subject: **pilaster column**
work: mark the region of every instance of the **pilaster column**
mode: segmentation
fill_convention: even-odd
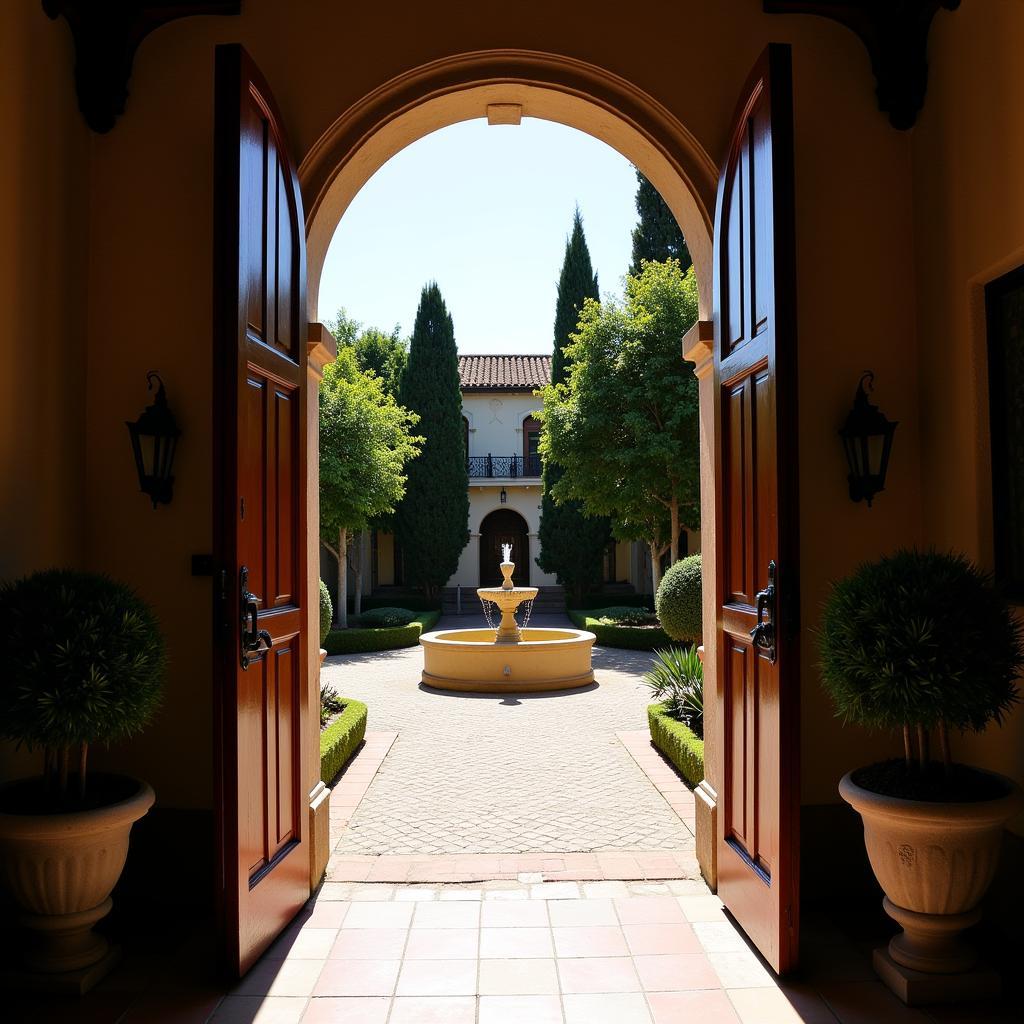
[[[306,420],[307,455],[306,532],[306,565],[317,569],[308,576],[306,597],[308,610],[307,663],[309,667],[308,690],[308,724],[319,723],[320,695],[319,674],[320,668],[318,623],[319,619],[319,470],[318,447],[319,387],[325,366],[337,358],[337,343],[326,327],[318,323],[310,323],[307,336],[307,381]],[[304,775],[309,795],[308,817],[311,891],[317,887],[325,872],[330,853],[330,820],[329,789],[320,778],[319,742],[310,742],[305,745]]]
[[[717,796],[722,787],[723,774],[722,751],[719,735],[722,694],[717,662],[717,603],[715,477],[715,415],[713,325],[710,321],[697,321],[684,337],[682,346],[684,358],[695,364],[694,373],[698,380],[701,505],[701,547],[702,569],[704,698],[704,751],[705,777],[695,789],[696,854],[703,877],[713,891],[717,886],[717,839],[718,819]]]

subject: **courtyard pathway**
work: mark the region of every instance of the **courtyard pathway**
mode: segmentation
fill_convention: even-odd
[[[421,648],[331,658],[324,665],[323,678],[342,694],[368,703],[370,730],[398,733],[395,741],[335,847],[337,854],[400,855],[547,853],[625,850],[690,851],[694,837],[616,735],[617,731],[645,729],[649,695],[640,678],[652,660],[649,653],[594,648],[595,686],[560,694],[508,696],[455,695],[420,688]],[[473,626],[476,620],[466,617],[447,619],[445,626]],[[533,624],[566,625],[567,619],[538,617]]]

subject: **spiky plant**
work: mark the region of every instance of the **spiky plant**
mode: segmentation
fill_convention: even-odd
[[[993,588],[991,579],[960,554],[904,549],[877,561],[861,565],[853,574],[835,584],[826,603],[818,640],[823,684],[832,698],[839,718],[874,728],[897,730],[902,734],[907,765],[911,763],[916,745],[917,760],[923,770],[929,763],[929,733],[936,731],[944,764],[950,765],[949,729],[981,731],[992,721],[999,723],[1018,698],[1015,680],[1024,665],[1021,628],[1006,601]]]
[[[78,777],[78,797],[83,798],[86,791],[89,746],[121,740],[139,732],[150,720],[160,704],[166,661],[164,643],[154,612],[130,588],[103,575],[72,570],[57,569],[38,572],[0,587],[0,721],[0,735],[32,749],[44,750],[44,774],[60,801],[66,799],[73,758]]]
[[[654,652],[655,661],[651,669],[644,677],[645,684],[650,688],[656,699],[664,705],[670,716],[685,724],[699,737],[703,738],[703,666],[695,647],[672,647]]]

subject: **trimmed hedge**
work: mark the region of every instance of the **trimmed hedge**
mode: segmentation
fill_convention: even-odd
[[[333,605],[330,593],[322,578],[319,582],[319,643],[322,648],[325,639],[329,632],[333,617]]]
[[[633,627],[622,625],[612,625],[601,622],[599,617],[594,617],[580,610],[569,610],[568,616],[577,628],[584,629],[594,633],[597,638],[597,643],[602,646],[639,650],[652,650],[669,645],[671,641],[661,628],[641,627]]]
[[[361,604],[361,612],[384,607],[400,607],[415,611],[441,611],[441,601],[437,598],[427,598],[423,594],[407,592],[396,592],[389,595],[374,597],[364,595]],[[351,594],[348,599],[348,610],[351,614],[354,609],[354,598]]]
[[[416,645],[421,634],[432,629],[440,617],[440,611],[431,611],[418,614],[416,618],[406,626],[379,628],[352,628],[341,630],[332,630],[325,639],[324,647],[330,655],[390,650]]]
[[[703,779],[705,774],[704,765],[704,741],[696,736],[686,725],[671,717],[663,704],[653,704],[648,706],[648,718],[652,742],[672,763],[690,785],[697,786]]]
[[[657,614],[667,634],[674,640],[698,644],[702,642],[702,603],[701,554],[694,554],[679,560],[667,570],[658,589],[655,604]]]
[[[367,721],[367,704],[343,697],[345,708],[341,715],[320,734],[320,751],[321,779],[326,784],[331,782],[349,760],[364,738]]]

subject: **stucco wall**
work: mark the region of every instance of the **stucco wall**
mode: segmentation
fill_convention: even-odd
[[[991,0],[987,4],[966,3],[952,17],[936,19],[931,39],[931,72],[927,106],[913,135],[917,281],[920,336],[927,341],[921,357],[922,433],[928,438],[921,450],[924,490],[924,530],[926,539],[938,547],[960,549],[987,568],[993,568],[992,507],[989,445],[987,363],[983,297],[984,284],[1024,263],[1024,190],[1021,186],[1021,169],[1024,165],[1024,127],[1019,99],[1024,93],[1024,66],[1019,57],[1024,34],[1024,6],[1012,0]],[[1024,711],[1018,706],[1004,726],[956,741],[956,752],[971,761],[1009,774],[1024,783]],[[1015,824],[1024,835],[1024,815]]]
[[[463,412],[470,424],[469,441],[469,457],[492,455],[497,456],[524,455],[522,424],[525,419],[541,407],[541,400],[530,393],[516,392],[503,392],[469,393],[463,392]]]
[[[4,155],[0,163],[0,309],[4,310],[0,344],[4,366],[0,378],[0,581],[53,565],[82,566],[86,561],[85,541],[88,504],[84,499],[84,404],[87,385],[85,280],[88,257],[89,134],[78,113],[72,83],[73,52],[67,33],[55,28],[37,3],[12,3],[0,5],[0,122],[4,127]],[[28,768],[33,761],[0,744],[0,778]],[[122,425],[119,452],[130,460],[127,437]]]
[[[209,581],[189,576],[189,554],[210,550],[210,363],[213,47],[217,42],[242,41],[274,87],[297,155],[302,156],[341,111],[387,79],[412,66],[455,52],[518,47],[570,55],[622,74],[671,110],[716,160],[724,150],[735,99],[750,67],[767,41],[789,41],[794,48],[801,380],[802,588],[805,626],[813,628],[828,579],[847,571],[863,556],[921,538],[921,493],[911,188],[911,138],[892,130],[876,109],[868,58],[853,35],[820,18],[764,16],[757,0],[710,4],[689,0],[658,8],[657,24],[612,0],[560,4],[523,0],[512,19],[496,2],[477,3],[470,18],[458,0],[440,0],[428,8],[403,0],[387,7],[247,0],[242,18],[186,18],[155,33],[138,51],[127,113],[110,135],[93,140],[89,173],[61,173],[61,186],[87,189],[91,223],[88,324],[88,400],[80,443],[88,453],[85,492],[76,512],[86,523],[87,561],[124,577],[153,599],[168,628],[173,662],[167,708],[157,726],[121,759],[151,779],[165,802],[183,807],[210,803],[210,694]],[[887,492],[871,511],[847,501],[841,452],[835,435],[861,369],[874,368],[884,409],[902,422]],[[183,430],[175,503],[155,513],[139,498],[125,451],[123,420],[139,413],[145,370],[161,369]],[[889,745],[839,728],[816,682],[810,643],[804,653],[804,797],[810,801],[835,799],[835,781],[845,769]],[[36,11],[51,46],[64,48],[63,84],[35,73],[32,82],[66,107],[70,90],[65,25],[51,25]],[[48,217],[68,193],[43,177],[26,183],[31,208]],[[30,143],[41,131],[38,110],[19,99],[15,136]],[[74,262],[75,231],[37,249]],[[15,510],[10,528],[23,537],[38,527],[38,514]],[[82,128],[59,118],[61,145],[76,149]],[[54,481],[39,508],[57,516],[64,494]],[[67,538],[57,555],[73,547],[80,526],[66,516],[56,531]],[[53,337],[76,318],[49,314]],[[33,304],[51,311],[54,294],[44,288]],[[84,219],[86,205],[70,203],[69,213]],[[73,408],[78,384],[65,386]]]

